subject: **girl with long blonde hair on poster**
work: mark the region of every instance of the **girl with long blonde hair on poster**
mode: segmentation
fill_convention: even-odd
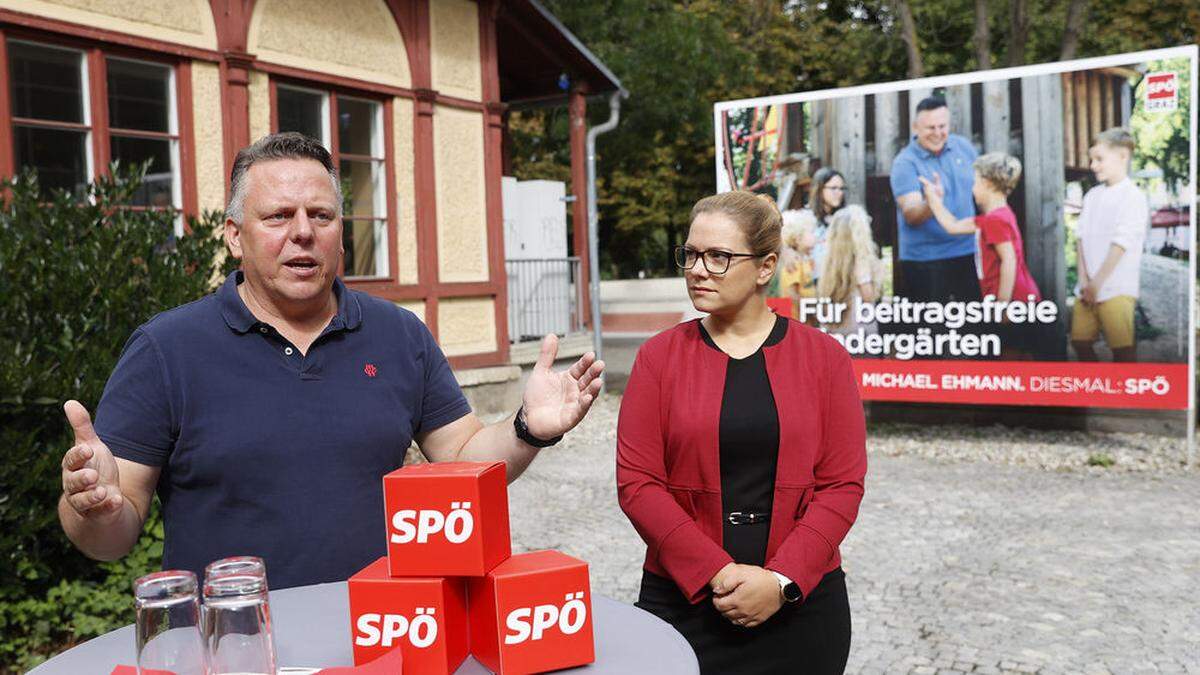
[[[847,205],[833,214],[827,236],[827,247],[818,284],[818,296],[844,306],[839,324],[822,324],[827,331],[842,334],[852,333],[861,328],[869,334],[878,331],[875,322],[859,326],[855,318],[854,298],[866,302],[876,302],[880,297],[883,285],[884,266],[872,237],[870,216],[861,205]]]

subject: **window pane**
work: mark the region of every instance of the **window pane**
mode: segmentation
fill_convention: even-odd
[[[134,197],[132,204],[142,206],[165,207],[173,205],[173,166],[171,154],[171,141],[167,140],[137,138],[113,135],[111,139],[112,159],[119,161],[123,167],[135,166],[147,160],[151,161],[143,183]]]
[[[343,154],[352,154],[378,157],[382,155],[381,144],[377,143],[376,114],[379,104],[371,102],[339,97],[337,101],[338,106],[339,152]]]
[[[346,276],[384,276],[388,274],[386,261],[385,220],[345,220],[343,230],[343,245],[345,252],[344,268]]]
[[[276,104],[279,131],[296,131],[319,141],[328,148],[329,144],[324,132],[325,125],[324,98],[323,94],[292,89],[281,86],[277,88]]]
[[[163,132],[170,132],[170,69],[166,66],[114,59],[107,59],[107,87],[110,126],[116,128]]]
[[[86,132],[32,127],[14,125],[13,130],[15,138],[15,157],[18,168],[36,168],[39,176],[42,194],[48,197],[52,189],[63,189],[82,195],[86,190],[88,166],[86,156]]]
[[[10,41],[8,45],[12,100],[12,114],[17,117],[80,123],[84,123],[81,65],[82,56],[80,52],[70,51]]]
[[[341,160],[340,169],[346,217],[384,217],[386,213],[383,203],[383,187],[382,183],[383,169],[382,162],[366,160]]]

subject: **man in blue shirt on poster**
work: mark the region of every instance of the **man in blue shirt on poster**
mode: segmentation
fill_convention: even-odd
[[[267,136],[239,152],[233,168],[225,231],[226,246],[242,264],[213,295],[157,315],[137,329],[129,339],[98,405],[95,428],[82,404],[69,400],[64,409],[75,432],[75,445],[64,454],[59,518],[67,535],[83,553],[104,561],[128,554],[139,538],[155,492],[161,497],[165,529],[163,566],[201,573],[208,561],[232,555],[257,555],[266,561],[272,589],[342,580],[384,554],[382,475],[401,466],[413,439],[429,461],[505,461],[510,481],[520,474],[539,451],[581,422],[598,393],[603,365],[589,352],[565,372],[551,371],[558,343],[549,335],[524,391],[522,408],[502,422],[485,427],[471,411],[440,348],[419,318],[390,302],[347,288],[337,276],[343,254],[342,194],[331,156],[318,142],[293,132]]]
[[[923,196],[920,176],[942,188],[946,206],[958,219],[969,218],[976,214],[972,193],[974,178],[973,162],[978,155],[968,139],[950,133],[950,112],[944,98],[931,96],[918,103],[912,125],[913,139],[898,154],[893,163],[890,181],[897,206],[899,256],[905,297],[915,301],[968,301],[981,299],[975,260],[976,242],[973,234],[951,235],[937,222]]]

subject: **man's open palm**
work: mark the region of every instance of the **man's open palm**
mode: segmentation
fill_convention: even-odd
[[[70,400],[64,406],[64,411],[74,431],[74,446],[63,456],[62,471],[63,490],[68,503],[79,515],[91,519],[115,519],[122,510],[124,500],[119,485],[119,474],[116,461],[108,448],[97,435],[92,425],[88,411],[78,401]]]
[[[544,338],[541,345],[541,352],[526,385],[523,397],[525,420],[530,432],[537,438],[548,439],[561,435],[572,429],[583,419],[599,392],[604,365],[602,361],[596,361],[594,353],[588,352],[567,370],[556,372],[551,369],[557,354],[558,338],[552,334]]]

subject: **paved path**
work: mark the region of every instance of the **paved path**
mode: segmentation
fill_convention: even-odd
[[[977,461],[944,461],[908,456],[891,457],[872,451],[867,493],[859,519],[843,547],[854,618],[854,639],[848,673],[1023,672],[1064,673],[1200,672],[1200,474],[1062,472]],[[557,448],[547,451],[511,489],[514,549],[556,548],[590,561],[594,590],[626,602],[635,599],[644,547],[616,504],[613,463],[616,401],[600,401],[582,429]],[[872,445],[887,445],[887,439],[872,439]]]

